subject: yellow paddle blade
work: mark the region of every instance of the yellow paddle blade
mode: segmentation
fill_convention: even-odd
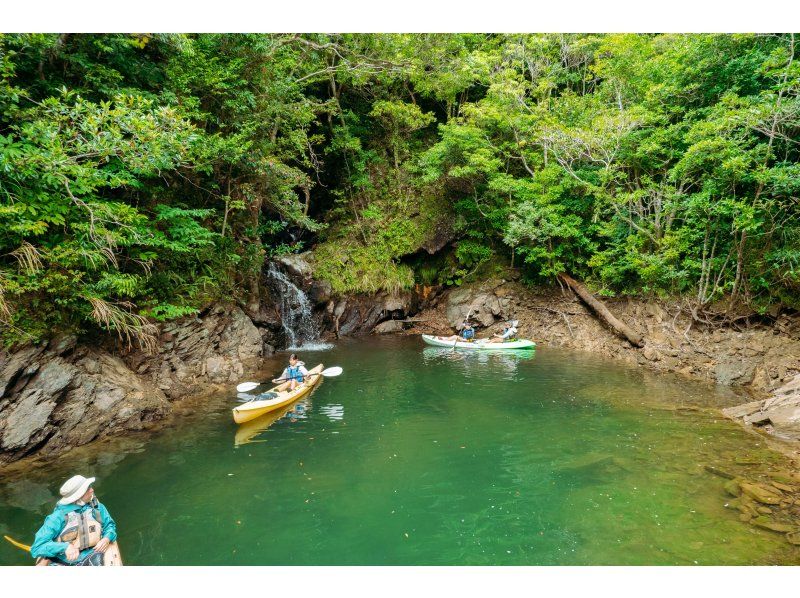
[[[4,534],[4,538],[9,542],[15,546],[26,551],[30,552],[31,548],[31,546],[26,545],[16,541],[10,537]]]

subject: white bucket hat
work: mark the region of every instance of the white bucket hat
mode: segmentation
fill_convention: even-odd
[[[71,504],[78,500],[86,493],[88,489],[94,482],[96,478],[92,477],[86,478],[80,475],[75,475],[65,482],[61,487],[59,491],[62,497],[57,504],[64,505]]]

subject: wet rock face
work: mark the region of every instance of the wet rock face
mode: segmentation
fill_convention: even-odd
[[[0,352],[0,376],[4,390],[0,404],[0,464],[16,460],[38,449],[45,453],[54,453],[69,447],[84,444],[100,436],[124,429],[139,429],[148,421],[162,417],[170,412],[170,406],[163,392],[131,371],[121,359],[101,350],[52,341],[37,347],[28,347],[16,353]]]
[[[292,276],[307,280],[312,277],[313,271],[312,267],[309,262],[310,252],[299,254],[290,254],[279,257],[275,260]]]
[[[246,371],[257,368],[265,347],[261,332],[239,307],[216,305],[197,317],[186,318],[162,325],[157,355],[134,352],[119,358],[111,346],[107,349],[78,344],[74,337],[53,339],[42,345],[25,347],[13,353],[0,350],[0,466],[37,451],[47,454],[59,452],[123,430],[140,429],[148,422],[162,418],[171,411],[170,401],[192,394],[206,393],[238,381]]]
[[[378,324],[388,320],[401,318],[416,312],[419,300],[416,294],[410,291],[395,293],[382,292],[372,295],[354,295],[329,302],[326,312],[325,322],[326,326],[340,336],[366,334],[371,332]]]
[[[197,318],[187,318],[165,324],[162,329],[158,354],[152,357],[138,352],[125,357],[130,367],[150,380],[171,399],[177,399],[197,391],[210,383],[218,385],[229,384],[239,379],[246,370],[256,368],[264,350],[262,335],[247,315],[239,307],[218,305],[209,309]]]
[[[388,334],[401,332],[403,329],[403,325],[401,321],[397,320],[388,320],[376,325],[372,332],[375,334]]]
[[[492,326],[498,319],[511,317],[508,311],[511,306],[511,301],[508,296],[498,295],[492,291],[477,290],[473,287],[459,289],[450,293],[447,300],[446,309],[446,317],[452,327],[460,327],[461,323],[468,317],[473,321],[484,327]]]
[[[430,255],[435,254],[456,238],[456,234],[454,230],[454,221],[447,219],[439,222],[435,228],[433,233],[420,247]]]

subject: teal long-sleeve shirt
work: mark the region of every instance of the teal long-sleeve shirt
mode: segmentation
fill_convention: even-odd
[[[57,505],[52,514],[47,516],[42,526],[36,534],[31,550],[31,557],[36,558],[42,557],[50,559],[57,559],[68,563],[65,552],[69,545],[65,542],[59,542],[55,540],[65,528],[66,514],[72,511],[82,512],[92,507],[88,504],[82,505],[70,504],[68,505]],[[97,508],[102,518],[102,536],[112,542],[117,540],[116,524],[104,504],[97,502]],[[83,558],[92,551],[91,547],[80,552],[79,559]]]

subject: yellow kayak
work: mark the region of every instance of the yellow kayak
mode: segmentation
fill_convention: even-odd
[[[303,383],[296,387],[293,391],[289,391],[290,380],[272,388],[268,391],[277,394],[277,396],[266,400],[254,400],[243,404],[232,409],[233,419],[238,425],[250,421],[263,415],[289,405],[308,394],[322,379],[323,364],[320,364],[311,370]]]
[[[237,447],[254,441],[252,439],[259,434],[266,431],[271,425],[285,416],[289,415],[299,405],[308,404],[308,399],[304,399],[303,402],[295,403],[267,413],[245,423],[241,424],[237,427],[234,439],[234,446]]]

